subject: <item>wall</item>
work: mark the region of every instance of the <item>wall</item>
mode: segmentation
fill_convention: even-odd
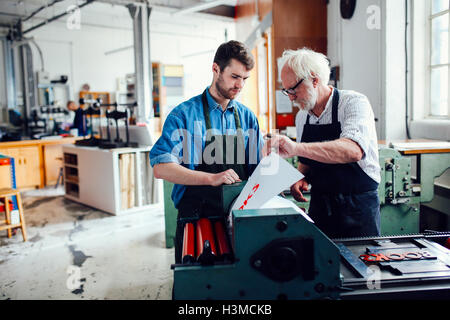
[[[405,112],[405,68],[404,37],[405,11],[404,1],[359,0],[353,17],[348,21],[340,17],[339,1],[330,1],[328,5],[328,54],[332,66],[340,65],[340,88],[358,91],[366,95],[371,103],[375,116],[378,120],[376,124],[378,139],[406,139]]]
[[[365,94],[371,102],[375,117],[378,120],[376,124],[377,133],[380,140],[406,139],[406,126],[405,115],[406,111],[405,70],[405,1],[363,0],[358,0],[354,15],[349,21],[340,17],[340,1],[328,1],[327,10],[327,46],[326,51],[332,66],[340,66],[340,81],[337,86],[342,89],[351,89]],[[242,0],[242,8],[243,16],[238,21],[237,26],[238,34],[244,41],[247,35],[253,28],[251,16],[254,12],[254,6],[249,5],[248,0]],[[274,6],[274,32],[281,36],[289,34],[289,29],[277,29],[276,20],[276,6]],[[289,25],[299,25],[284,16]],[[412,110],[412,101],[410,97],[408,108]],[[289,1],[275,2],[275,4],[289,3]],[[310,34],[314,35],[312,28],[308,28]],[[277,46],[281,48],[287,46],[282,43]],[[280,53],[275,51],[275,55]]]
[[[405,72],[406,68],[405,43],[405,1],[363,0],[358,0],[354,17],[350,20],[344,20],[340,17],[338,1],[330,1],[328,7],[328,54],[332,66],[337,65],[341,66],[341,70],[339,88],[359,91],[368,97],[372,105],[375,115],[379,120],[376,125],[379,140],[397,140],[406,138],[406,123],[405,119],[406,107]],[[414,116],[416,120],[410,125],[411,138],[425,138],[441,140],[447,140],[450,135],[450,127],[447,120],[434,121],[432,128],[427,120],[417,120],[424,116],[424,104],[425,98],[423,92],[409,89],[408,107],[410,116],[414,104]],[[408,59],[410,63],[415,59],[422,60],[424,42],[413,42],[408,36],[408,41],[414,49],[414,55],[409,54]],[[413,83],[419,88],[424,85],[425,70],[409,67],[409,78],[414,72]],[[370,6],[377,6],[380,10],[380,28],[371,30],[366,26],[371,24],[373,15],[371,10],[367,11]],[[435,181],[448,188],[450,184],[450,169]],[[423,35],[425,21],[418,21],[415,32]],[[419,15],[423,4],[422,0],[417,0],[416,4]]]
[[[386,137],[388,140],[395,139],[406,139],[406,91],[405,87],[406,67],[405,42],[405,1],[383,1],[384,6],[383,10],[385,22],[385,34],[384,52],[385,62],[384,69],[385,75],[383,79],[384,83],[385,118],[386,120]],[[408,98],[408,109],[411,109],[411,99]]]
[[[89,83],[92,91],[117,91],[117,78],[134,72],[133,39],[132,21],[127,9],[122,6],[99,3],[95,3],[81,9],[81,29],[68,29],[66,17],[31,32],[27,36],[33,36],[43,52],[45,68],[50,74],[51,79],[59,78],[61,74],[68,75],[74,97],[77,98],[79,90],[84,83]],[[222,18],[212,20],[209,16],[194,14],[178,17],[174,19],[168,11],[158,10],[152,10],[150,17],[150,49],[151,60],[167,64],[183,64],[185,73],[184,97],[188,98],[201,92],[212,80],[211,66],[215,50],[225,39],[225,29],[229,40],[234,38],[235,32],[233,20]],[[33,47],[33,55],[35,70],[41,69],[41,65],[37,50]],[[33,20],[28,26],[36,24],[42,20]],[[123,50],[111,52],[122,48]]]
[[[337,86],[341,89],[345,89],[354,90],[362,93],[368,97],[374,111],[375,117],[379,119],[376,125],[378,136],[382,136],[384,131],[384,126],[380,119],[383,108],[381,92],[382,82],[381,41],[381,31],[376,29],[370,30],[367,26],[367,18],[366,9],[371,5],[375,5],[379,7],[382,0],[358,0],[354,15],[350,20],[344,19],[341,17],[339,5],[339,1],[330,1],[328,8],[328,56],[331,61],[331,66],[340,66],[340,80]]]

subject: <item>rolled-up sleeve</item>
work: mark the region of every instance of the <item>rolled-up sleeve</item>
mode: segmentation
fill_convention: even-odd
[[[161,137],[157,141],[152,148],[150,152],[150,163],[152,167],[157,164],[164,163],[175,163],[180,164],[182,160],[182,136],[175,133],[184,131],[185,127],[183,122],[180,116],[176,113],[172,112],[165,120],[163,128]]]
[[[346,138],[356,142],[361,148],[364,153],[363,158],[365,157],[369,149],[371,133],[370,131],[373,127],[374,119],[374,115],[370,103],[366,97],[360,94],[359,96],[353,97],[348,102],[348,104],[345,110],[344,119],[342,126],[341,138]]]

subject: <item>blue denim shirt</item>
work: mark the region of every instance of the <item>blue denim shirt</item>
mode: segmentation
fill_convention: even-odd
[[[187,168],[193,170],[202,162],[202,153],[205,148],[206,136],[206,129],[205,120],[203,112],[202,95],[201,94],[182,103],[173,109],[167,117],[164,123],[162,134],[150,151],[150,163],[152,167],[157,164],[164,163],[176,163],[182,165]],[[248,166],[249,175],[253,172],[260,160],[263,144],[263,137],[259,130],[259,125],[256,117],[254,113],[242,104],[235,100],[231,100],[226,110],[224,112],[221,106],[213,99],[208,90],[206,90],[209,107],[212,134],[237,134],[234,113],[235,107],[239,116],[245,142],[245,162]],[[177,208],[186,188],[184,185],[175,184],[172,193],[172,200]]]

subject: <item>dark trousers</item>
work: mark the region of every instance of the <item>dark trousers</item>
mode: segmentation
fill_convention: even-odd
[[[377,189],[376,190],[356,194],[351,194],[347,195],[341,194],[324,194],[312,191],[309,210],[309,215],[313,220],[316,226],[330,238],[344,238],[355,237],[380,236],[380,207]]]
[[[181,263],[182,259],[181,255],[182,255],[183,238],[184,234],[184,223],[182,223],[177,217],[177,223],[175,237],[174,245],[175,249],[175,263],[177,264]]]

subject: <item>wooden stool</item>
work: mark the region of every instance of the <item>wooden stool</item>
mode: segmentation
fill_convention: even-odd
[[[22,203],[19,191],[14,189],[0,189],[0,199],[4,204],[5,220],[0,220],[0,230],[7,230],[8,234],[8,238],[11,238],[12,234],[11,229],[17,228],[21,228],[24,241],[27,241],[25,222],[23,211]],[[16,224],[11,224],[11,212],[9,203],[10,197],[16,196],[17,203],[19,212],[20,223]]]

